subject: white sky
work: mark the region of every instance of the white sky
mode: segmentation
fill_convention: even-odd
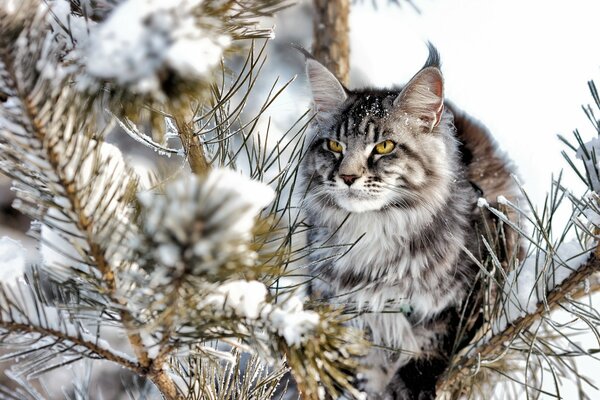
[[[587,80],[599,78],[600,54],[598,50],[600,1],[594,0],[523,0],[414,0],[422,12],[419,16],[410,6],[387,6],[380,0],[381,7],[375,11],[369,1],[353,6],[351,17],[351,64],[354,72],[369,79],[373,86],[382,87],[406,82],[423,64],[427,56],[426,41],[431,40],[441,53],[443,72],[445,76],[447,98],[485,124],[517,164],[528,191],[539,204],[550,187],[550,176],[562,168],[569,169],[559,153],[565,147],[555,138],[558,132],[570,138],[573,128],[579,128],[586,138],[595,134],[579,106],[593,102],[587,87]],[[568,183],[577,181],[570,173]]]

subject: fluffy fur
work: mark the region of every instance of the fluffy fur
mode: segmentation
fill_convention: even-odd
[[[437,51],[430,45],[430,56],[423,68],[400,90],[368,90],[347,91],[327,69],[313,59],[307,59],[307,73],[311,85],[316,113],[313,141],[302,166],[302,175],[306,190],[304,208],[311,226],[309,240],[312,247],[312,296],[345,305],[357,314],[352,323],[365,331],[376,346],[362,362],[357,384],[372,398],[409,399],[426,399],[435,397],[435,382],[446,366],[453,346],[461,308],[474,281],[476,268],[464,251],[480,254],[478,240],[482,213],[475,207],[479,196],[494,200],[501,194],[514,201],[517,191],[510,177],[511,166],[499,152],[485,129],[444,101],[442,76]],[[389,154],[377,154],[375,145],[389,140],[394,143],[394,148]],[[341,145],[342,152],[330,149],[330,140]]]

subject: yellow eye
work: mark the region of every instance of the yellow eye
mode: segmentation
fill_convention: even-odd
[[[390,140],[386,140],[386,141],[380,143],[375,146],[375,152],[378,154],[387,154],[391,152],[395,147],[395,143],[394,142]]]
[[[337,153],[341,153],[343,149],[342,145],[340,143],[333,140],[328,140],[327,145],[328,149],[333,152]]]

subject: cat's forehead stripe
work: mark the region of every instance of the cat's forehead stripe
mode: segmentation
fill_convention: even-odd
[[[361,122],[359,123],[358,128],[358,132],[364,135],[365,133],[365,129],[367,125],[371,121],[369,117],[365,117],[367,118],[363,118]]]
[[[368,135],[369,139],[373,142],[375,142],[378,140],[378,136],[376,132],[378,131],[376,128],[374,123],[373,122],[369,122],[368,127]]]
[[[336,136],[338,140],[341,140],[344,135],[345,135],[346,131],[344,124],[340,124],[337,130],[336,131],[337,135]]]

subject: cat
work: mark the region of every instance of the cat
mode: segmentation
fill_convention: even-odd
[[[390,90],[366,89],[349,91],[319,62],[307,55],[306,70],[311,89],[315,113],[310,144],[301,168],[304,198],[302,204],[309,226],[308,240],[311,247],[311,297],[342,305],[357,315],[349,323],[363,330],[374,345],[361,363],[355,384],[371,399],[433,399],[436,395],[436,383],[448,364],[461,321],[460,314],[479,269],[467,253],[482,255],[479,241],[486,212],[478,207],[478,198],[485,197],[493,207],[499,194],[512,201],[518,201],[519,190],[511,176],[515,170],[508,158],[499,150],[487,129],[444,99],[444,83],[438,51],[429,43],[429,57],[420,71],[402,88]],[[507,252],[514,251],[516,241],[514,233],[507,232]]]

